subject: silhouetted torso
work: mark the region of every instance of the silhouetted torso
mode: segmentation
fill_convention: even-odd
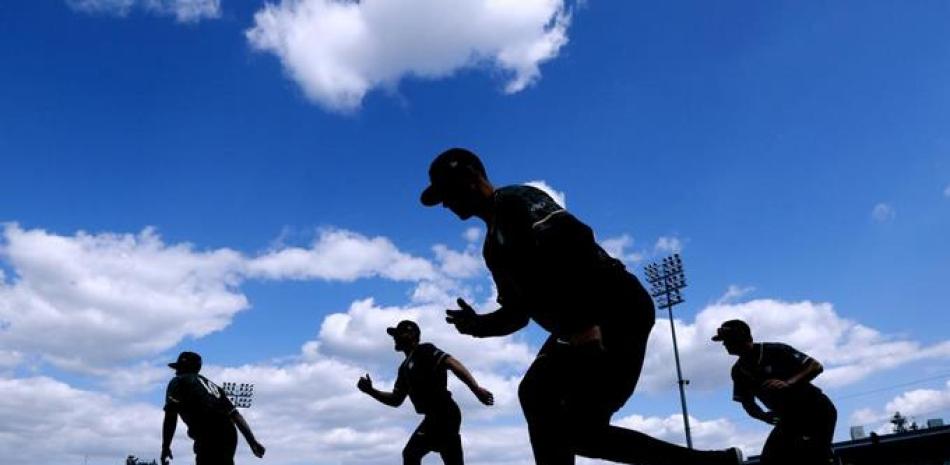
[[[769,408],[777,412],[786,414],[791,413],[820,394],[821,390],[808,382],[801,382],[787,388],[778,390],[765,389],[761,386],[766,380],[773,379],[786,380],[798,373],[811,358],[788,345],[780,343],[755,343],[749,354],[743,355],[732,367],[732,377],[734,385],[733,396],[734,400],[739,401],[756,397]]]
[[[211,436],[236,435],[235,428],[230,416],[235,408],[222,389],[206,378],[198,374],[193,373],[177,374],[169,383],[166,392],[166,402],[164,410],[177,413],[188,427],[188,435],[193,439],[199,439]]]
[[[447,376],[444,362],[448,354],[442,351],[430,343],[422,343],[417,346],[403,362],[400,366],[394,388],[394,392],[407,393],[417,413],[425,414],[451,401],[451,395],[447,388]]]
[[[650,299],[635,278],[626,271],[622,263],[608,255],[596,242],[591,229],[565,210],[543,191],[529,186],[518,185],[498,188],[494,195],[493,218],[483,246],[483,256],[498,289],[498,302],[504,307],[516,307],[556,337],[568,335],[596,324],[603,325],[631,318],[636,307],[617,314],[615,306],[601,304],[616,301],[619,293],[634,291],[639,298]],[[644,311],[652,318],[652,305]]]

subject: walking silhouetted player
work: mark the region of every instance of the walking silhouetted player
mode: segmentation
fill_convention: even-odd
[[[399,407],[408,395],[416,411],[425,416],[408,441],[402,453],[404,465],[417,465],[428,452],[439,452],[445,465],[463,465],[463,455],[460,436],[461,413],[447,388],[447,370],[451,370],[475,395],[484,405],[492,405],[494,401],[492,393],[478,385],[475,379],[458,360],[429,343],[420,343],[420,329],[413,321],[405,320],[387,329],[387,333],[394,338],[394,350],[404,352],[406,357],[399,368],[393,392],[386,392],[375,389],[368,374],[358,380],[357,388],[384,404],[394,407]]]
[[[533,320],[550,334],[519,386],[519,396],[527,423],[536,463],[546,465],[573,464],[576,455],[644,465],[703,465],[734,464],[740,461],[738,449],[719,451],[695,451],[609,424],[611,416],[627,402],[638,381],[644,360],[648,336],[655,321],[653,301],[637,279],[619,261],[610,257],[595,241],[592,230],[538,189],[527,186],[492,187],[481,161],[469,150],[454,148],[441,153],[429,167],[430,186],[422,193],[421,201],[425,206],[443,205],[463,220],[478,216],[488,227],[482,254],[498,289],[499,310],[479,316],[463,299],[458,299],[459,309],[447,311],[447,319],[459,332],[477,337],[501,336],[513,333]]]
[[[770,424],[775,425],[763,448],[760,460],[763,465],[831,465],[834,461],[831,445],[837,417],[836,408],[824,393],[810,382],[823,371],[822,364],[784,343],[754,343],[749,326],[742,320],[730,320],[723,323],[712,340],[722,342],[728,353],[739,357],[730,371],[734,385],[733,399],[741,404],[749,415]],[[762,402],[769,410],[762,410],[756,399]]]
[[[265,454],[265,447],[257,442],[248,424],[225,394],[224,390],[200,374],[202,363],[200,354],[185,351],[181,353],[175,362],[167,364],[176,371],[176,376],[169,382],[166,392],[165,412],[162,435],[161,463],[165,465],[172,459],[171,444],[177,425],[177,417],[180,416],[188,428],[188,436],[194,440],[193,448],[196,459],[196,465],[233,465],[237,442],[235,424],[249,445],[254,455],[260,458]]]

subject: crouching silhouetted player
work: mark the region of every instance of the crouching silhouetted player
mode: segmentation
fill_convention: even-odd
[[[182,352],[175,362],[167,364],[176,371],[176,376],[169,382],[166,393],[166,399],[162,438],[161,463],[165,465],[172,459],[171,442],[175,432],[179,414],[188,428],[188,436],[194,440],[193,448],[196,459],[196,465],[233,465],[237,442],[235,426],[241,431],[255,456],[262,457],[265,452],[265,447],[258,443],[245,420],[225,394],[223,389],[199,374],[202,364],[201,356],[193,352]]]
[[[775,426],[763,447],[760,461],[764,465],[829,465],[835,462],[831,446],[837,415],[834,405],[811,381],[824,370],[819,362],[783,343],[754,343],[749,326],[741,320],[730,320],[723,323],[712,340],[722,342],[728,353],[739,357],[730,372],[734,384],[733,399],[740,403],[750,416]],[[765,412],[756,402],[756,398],[771,410]]]
[[[653,302],[638,280],[596,243],[592,230],[539,189],[527,186],[493,187],[480,160],[471,151],[456,148],[443,152],[429,166],[430,185],[420,196],[425,206],[443,205],[464,221],[474,216],[483,220],[488,228],[482,252],[497,288],[500,309],[484,315],[477,314],[463,299],[457,299],[460,309],[447,311],[447,320],[461,333],[479,337],[510,335],[533,320],[551,334],[520,383],[519,395],[537,465],[572,465],[577,455],[641,465],[709,465],[736,464],[741,460],[737,449],[718,451],[695,451],[656,439],[641,433],[610,425],[610,417],[623,406],[634,391],[642,369],[648,337],[656,319]]]
[[[358,389],[384,404],[394,407],[399,407],[408,395],[417,412],[426,415],[408,441],[403,451],[403,464],[408,465],[418,465],[428,452],[439,452],[445,465],[463,465],[463,455],[460,435],[461,413],[448,390],[446,371],[451,370],[476,396],[484,405],[492,405],[494,401],[492,393],[478,385],[475,379],[459,361],[429,343],[420,343],[420,329],[413,321],[405,320],[387,329],[387,333],[394,338],[394,349],[405,353],[405,359],[399,367],[396,381],[392,392],[385,392],[375,389],[368,373],[357,382]]]

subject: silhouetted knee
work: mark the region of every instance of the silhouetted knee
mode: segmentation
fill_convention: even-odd
[[[403,464],[406,465],[420,465],[422,458],[425,454],[425,452],[417,448],[410,445],[408,445],[402,450]]]

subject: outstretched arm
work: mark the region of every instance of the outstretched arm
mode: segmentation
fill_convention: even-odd
[[[471,306],[462,298],[458,298],[457,303],[460,308],[446,310],[446,322],[455,325],[457,330],[463,334],[467,334],[477,337],[491,337],[508,335],[517,331],[527,325],[529,318],[527,314],[513,306],[503,306],[494,312],[482,315],[477,314]]]
[[[449,369],[464,383],[483,404],[488,405],[493,405],[494,401],[492,393],[484,388],[480,387],[469,371],[465,368],[463,364],[453,357],[447,356],[444,362]]]
[[[242,434],[249,445],[254,455],[259,458],[264,457],[265,449],[255,438],[249,426],[243,416],[235,408],[230,415],[232,420]]]
[[[383,404],[393,407],[397,407],[401,405],[405,399],[406,393],[400,390],[395,390],[391,392],[381,391],[373,387],[369,374],[366,374],[358,380],[357,387],[361,391],[372,397]]]
[[[171,442],[176,430],[177,424],[177,412],[166,410],[164,416],[162,432],[162,443],[160,460],[163,465],[167,464],[169,459],[173,458],[170,448]]]

